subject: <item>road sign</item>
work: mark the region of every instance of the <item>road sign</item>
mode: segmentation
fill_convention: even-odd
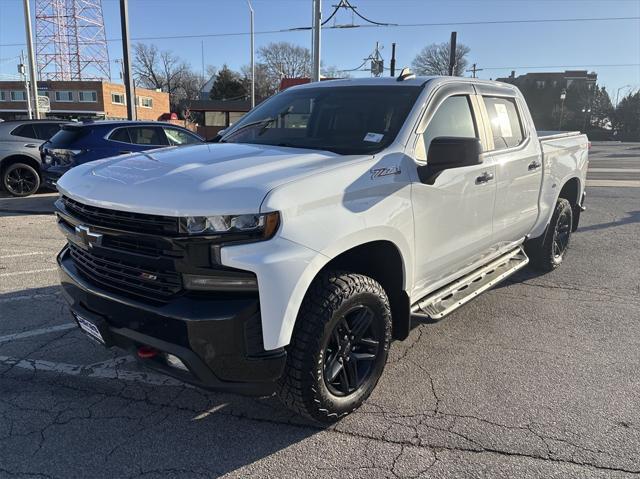
[[[38,104],[40,112],[45,113],[51,112],[50,111],[50,100],[48,96],[40,95],[38,95]]]

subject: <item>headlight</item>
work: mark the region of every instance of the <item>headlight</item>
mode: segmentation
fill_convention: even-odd
[[[271,212],[262,214],[223,215],[200,217],[188,217],[184,219],[183,224],[186,231],[189,235],[226,234],[232,235],[235,234],[264,239],[271,238],[275,233],[279,224],[279,212]]]

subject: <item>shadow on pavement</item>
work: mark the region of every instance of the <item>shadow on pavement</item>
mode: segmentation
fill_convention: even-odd
[[[595,231],[612,227],[615,227],[627,224],[637,223],[640,222],[640,210],[638,211],[632,211],[627,213],[628,216],[615,221],[604,223],[596,224],[584,227],[580,227],[576,232],[577,233],[587,231]]]
[[[207,391],[175,383],[157,384],[154,373],[131,361],[118,366],[116,375],[107,373],[111,366],[95,367],[107,358],[125,356],[123,351],[106,349],[81,337],[79,332],[65,331],[13,341],[17,344],[0,343],[0,391],[7,391],[0,403],[0,417],[8,424],[19,424],[26,411],[34,411],[28,418],[38,430],[56,426],[55,435],[43,435],[37,453],[28,459],[31,468],[50,471],[50,457],[58,457],[70,477],[126,476],[132,466],[131,458],[136,456],[137,466],[151,477],[177,470],[185,471],[188,477],[218,477],[270,456],[313,436],[325,428],[309,423],[290,412],[274,397],[254,398]],[[53,286],[0,294],[0,325],[10,316],[38,313],[38,303],[60,295],[60,287]],[[18,467],[30,452],[10,443],[2,453],[9,466]],[[38,341],[27,354],[12,354],[20,341]],[[76,457],[96,458],[96,465],[73,463]],[[68,416],[75,421],[67,423],[59,418]],[[49,404],[50,413],[41,408],[43,403]],[[0,331],[0,336],[17,332]],[[35,329],[46,327],[40,323]]]
[[[12,197],[3,192],[0,198],[0,216],[42,215],[53,214],[54,208],[54,203],[59,194],[49,191],[45,191],[28,197]]]

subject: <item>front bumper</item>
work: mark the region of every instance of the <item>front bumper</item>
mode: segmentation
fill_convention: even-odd
[[[218,299],[179,297],[167,303],[154,305],[114,294],[97,287],[84,279],[75,267],[66,246],[57,257],[63,292],[73,314],[87,319],[98,326],[105,340],[106,346],[115,346],[134,352],[143,345],[178,357],[186,366],[188,371],[171,366],[160,355],[141,360],[146,366],[184,381],[207,389],[227,391],[250,395],[267,395],[274,392],[277,379],[282,375],[287,353],[282,349],[266,351],[260,346],[262,336],[259,303],[258,299],[244,298],[222,300]]]

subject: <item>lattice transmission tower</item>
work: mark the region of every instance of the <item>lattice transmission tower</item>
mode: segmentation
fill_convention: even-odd
[[[110,79],[110,65],[103,18],[102,0],[35,0],[36,24],[36,54],[38,70],[39,80],[87,80]]]

